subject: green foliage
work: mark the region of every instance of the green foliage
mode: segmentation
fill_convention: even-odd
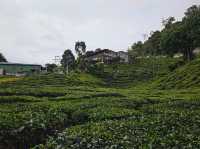
[[[168,18],[163,20],[162,23],[165,28],[169,28],[175,21],[176,19],[173,17],[168,17]]]
[[[143,43],[142,42],[138,42],[134,44],[133,45],[129,51],[130,59],[134,59],[133,58],[138,56],[155,55],[167,55],[172,56],[177,53],[182,53],[183,55],[184,60],[188,60],[189,61],[193,59],[194,57],[193,50],[198,47],[200,46],[200,6],[195,5],[191,7],[186,10],[185,15],[181,21],[175,21],[175,17],[170,17],[167,19],[163,21],[164,28],[160,31],[156,31],[151,33],[149,38]]]
[[[179,67],[172,72],[172,73],[168,75],[163,77],[156,81],[154,83],[155,86],[161,89],[166,89],[183,88],[191,88],[191,87],[195,88],[200,87],[200,77],[199,79],[200,72],[199,67],[200,69],[200,59],[196,59],[189,63],[180,67]]]
[[[7,62],[6,58],[4,57],[2,53],[0,53],[0,62]]]
[[[196,112],[183,112],[179,113],[177,112],[171,113],[168,111],[164,112],[160,112],[159,114],[151,115],[143,114],[138,118],[132,117],[127,120],[116,121],[107,121],[99,123],[90,123],[86,125],[80,126],[76,126],[66,130],[62,133],[55,139],[51,139],[48,141],[48,145],[52,145],[53,148],[60,146],[67,148],[192,148],[199,147],[199,140],[198,134],[200,129],[196,130],[193,126],[197,126],[200,124],[197,120],[200,116],[195,116]],[[182,125],[183,122],[186,125]]]
[[[182,23],[178,22],[176,22],[176,23],[168,25],[168,27],[163,30],[160,43],[162,49],[164,49],[165,53],[168,55],[172,56],[176,53],[180,52],[180,49],[183,49],[185,47],[185,43],[182,42],[186,39],[182,39],[186,36],[183,35],[185,34],[184,29],[182,25]]]
[[[143,49],[145,49],[145,54],[148,55],[155,55],[153,56],[157,55],[161,55],[164,54],[161,48],[160,48],[161,32],[159,31],[154,31],[156,32],[152,32],[151,35],[148,40],[144,42]]]
[[[200,116],[200,100],[199,102],[200,93],[199,86],[192,88],[195,82],[199,80],[198,77],[199,60],[195,60],[185,65],[181,64],[178,59],[152,57],[152,59],[136,59],[135,64],[106,65],[104,68],[104,74],[95,74],[96,76],[85,73],[71,73],[68,76],[55,74],[51,74],[21,78],[7,82],[5,81],[0,84],[0,148],[20,148],[24,149],[28,148],[41,149],[70,148],[199,148],[200,144],[199,134],[200,132],[199,126]],[[176,74],[186,75],[185,79],[190,76],[193,81],[186,89],[176,90],[159,90],[157,85],[159,78],[166,78],[171,71]],[[169,79],[167,82],[172,83]]]
[[[128,54],[129,54],[129,58],[131,62],[134,61],[137,56],[145,55],[144,54],[143,43],[141,41],[137,41],[139,42],[133,44],[131,47],[131,49],[129,49]]]
[[[79,43],[79,41],[75,43],[75,50],[79,57],[85,54],[86,50],[86,45],[84,41],[80,41]]]
[[[103,77],[104,73],[104,64],[100,63],[94,63],[96,64],[92,64],[88,65],[87,69],[88,73],[89,73]]]
[[[57,67],[57,65],[55,64],[46,64],[45,66],[47,70],[47,72],[51,72],[50,73],[54,72]]]
[[[66,129],[62,132],[57,135],[59,136],[49,138],[47,142],[34,148],[56,148],[60,147],[65,148],[142,148],[151,146],[153,148],[194,148],[200,145],[198,134],[200,130],[196,128],[199,124],[199,100],[195,98],[198,91],[192,92],[196,95],[188,96],[191,91],[177,93],[173,91],[162,91],[150,92],[143,90],[141,93],[141,97],[136,97],[135,94],[139,94],[136,90],[133,94],[133,90],[127,90],[126,94],[130,98],[110,98],[109,101],[107,97],[90,100],[78,100],[83,103],[80,108],[89,114],[89,122],[80,125],[76,125]],[[77,101],[72,104],[78,104]]]
[[[84,41],[79,42],[79,41],[75,43],[75,50],[78,56],[77,61],[76,59],[78,68],[80,71],[86,71],[87,69],[87,65],[89,64],[85,61],[86,47],[87,47]]]
[[[0,148],[18,148],[23,149],[32,148],[37,149],[82,148],[189,148],[200,148],[199,126],[200,124],[200,77],[200,59],[194,60],[186,64],[178,59],[166,58],[159,56],[154,56],[142,58],[135,58],[134,54],[139,56],[147,53],[151,55],[157,55],[165,51],[168,55],[172,55],[180,50],[188,56],[189,52],[183,50],[198,46],[199,40],[199,7],[193,6],[187,10],[186,14],[182,22],[174,22],[174,18],[169,18],[165,23],[165,29],[161,32],[154,32],[148,41],[135,43],[129,53],[133,55],[134,60],[132,64],[119,64],[105,65],[99,64],[88,67],[90,74],[77,72],[67,76],[60,74],[48,74],[22,78],[6,77],[0,77]],[[84,42],[77,42],[75,48],[81,61],[86,50],[86,46]],[[163,48],[159,48],[160,43]],[[86,63],[82,63],[84,67]]]
[[[102,77],[103,77],[105,81],[108,86],[119,87],[126,87],[135,86],[142,83],[147,82],[165,75],[170,71],[169,67],[172,65],[174,65],[176,63],[177,59],[170,58],[156,57],[149,57],[151,58],[147,58],[135,59],[133,64],[121,64],[105,65],[103,75],[96,75]]]
[[[65,49],[64,55],[63,53],[61,63],[63,67],[65,72],[67,71],[67,73],[74,68],[75,64],[75,58],[73,54],[70,49],[66,50]]]

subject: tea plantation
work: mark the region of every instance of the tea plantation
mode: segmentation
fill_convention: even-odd
[[[151,61],[141,61],[131,65],[126,65],[110,66],[106,66],[103,74],[72,73],[68,76],[52,74],[21,78],[0,78],[0,149],[66,149],[70,148],[79,149],[99,149],[118,149],[139,148],[143,149],[160,148],[200,148],[200,99],[200,86],[197,84],[186,85],[187,80],[195,82],[199,81],[200,63],[198,59],[188,64],[176,67],[178,60],[163,59],[162,61],[155,60],[156,64],[153,70]],[[178,81],[181,75],[183,80]]]

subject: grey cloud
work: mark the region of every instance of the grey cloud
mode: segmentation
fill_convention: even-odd
[[[65,48],[74,48],[74,42],[78,40],[82,40],[86,41],[87,46],[90,50],[101,47],[104,48],[110,48],[116,50],[126,50],[130,44],[138,40],[142,40],[142,34],[148,33],[152,30],[156,30],[161,28],[161,19],[170,16],[174,16],[180,19],[183,16],[185,9],[194,4],[200,4],[199,0],[169,0],[167,1],[155,0],[77,0],[0,0],[0,48],[0,52],[3,52],[9,60],[14,62],[37,63],[44,64],[51,61],[55,55],[61,55]]]

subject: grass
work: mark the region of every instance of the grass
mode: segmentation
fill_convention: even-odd
[[[16,82],[14,81],[18,80],[22,78],[12,77],[1,77],[0,75],[0,84],[5,83],[12,82]]]
[[[144,83],[151,81],[153,80],[151,79],[161,78],[159,77],[164,76],[170,72],[170,68],[169,66],[173,65],[178,61],[177,59],[167,58],[151,58],[147,59],[136,59],[133,64],[120,64],[106,65],[104,69],[103,77],[105,81],[110,87],[124,87],[128,88],[127,87],[135,86],[139,84]]]
[[[200,70],[199,72],[200,64],[200,60],[199,58],[195,60],[181,67],[180,67],[173,72],[172,73],[172,74],[165,76],[161,78],[155,82],[154,83],[155,87],[159,88],[160,89],[185,89],[193,87],[194,88],[199,88],[200,86]]]
[[[115,66],[105,66],[105,77],[95,76],[90,74],[74,73],[68,76],[52,74],[30,77],[25,78],[9,82],[0,83],[0,148],[6,148],[10,149],[15,148],[25,149],[29,148],[40,149],[69,148],[200,148],[199,127],[200,123],[200,88],[191,86],[186,88],[184,87],[177,89],[170,88],[166,90],[158,86],[160,79],[164,79],[170,71],[169,66],[177,62],[172,60],[170,64],[166,63],[167,59],[158,62],[161,69],[155,73],[146,76],[146,68],[151,67],[147,60],[137,62],[129,66],[124,64],[118,66],[119,71],[116,74],[112,73]],[[196,66],[196,60],[190,64],[181,67],[173,71],[169,76],[180,71],[179,69],[185,69],[194,65]],[[106,80],[110,77],[110,83]],[[129,77],[124,77],[127,73]],[[190,74],[199,74],[195,72]]]

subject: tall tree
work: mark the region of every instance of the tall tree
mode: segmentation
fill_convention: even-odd
[[[161,43],[161,48],[165,49],[166,53],[171,55],[178,52],[182,52],[185,60],[191,60],[194,58],[193,51],[196,47],[200,46],[200,6],[192,6],[186,11],[185,16],[182,21],[173,23],[170,26],[166,27],[165,28],[162,32]]]
[[[184,29],[182,23],[183,22],[178,22],[171,24],[171,26],[166,28],[162,31],[161,40],[161,44],[160,42],[161,49],[163,49],[165,53],[166,54],[170,56],[172,56],[176,53],[181,52],[183,52],[183,50],[185,46],[186,39],[183,38],[185,38],[184,33]]]
[[[163,54],[163,52],[161,48],[160,48],[161,32],[159,31],[154,31],[154,32],[152,31],[149,37],[145,42],[144,40],[144,43],[140,41],[137,41],[139,42],[133,44],[129,50],[129,55],[130,59],[134,59],[135,57],[149,55],[158,55]]]
[[[2,53],[0,53],[0,62],[7,62],[6,58],[4,57]]]
[[[161,32],[159,31],[155,31],[153,32],[152,30],[151,35],[148,39],[148,40],[144,42],[143,49],[145,49],[145,51],[144,51],[146,55],[161,55],[163,53],[161,48],[160,47]]]
[[[67,72],[68,75],[69,71],[69,70],[73,68],[75,63],[75,58],[71,50],[70,49],[66,49],[68,50],[65,50],[63,56],[62,54],[62,58],[61,63],[63,67],[65,72]]]
[[[142,55],[143,51],[143,43],[140,41],[137,42],[132,45],[130,51],[129,49],[129,53],[133,55],[138,56]]]
[[[135,61],[136,57],[141,56],[142,56],[144,51],[143,50],[143,45],[142,41],[139,41],[135,43],[128,49],[129,62],[132,63]]]
[[[186,12],[185,13],[185,17],[183,19],[184,33],[185,33],[184,36],[186,36],[186,43],[187,43],[185,47],[184,51],[186,54],[188,60],[190,60],[194,57],[193,55],[193,51],[195,48],[200,46],[200,4],[199,6],[195,5],[191,6],[193,7],[188,8]]]
[[[166,28],[170,27],[176,20],[175,18],[171,16],[172,17],[168,17],[168,18],[163,20],[162,23],[162,25]]]
[[[57,66],[56,64],[47,64],[45,65],[48,73],[49,71],[50,73],[54,72],[54,71]]]
[[[75,43],[75,50],[79,57],[85,54],[86,50],[86,46],[85,42],[81,41],[80,43],[79,41]]]
[[[75,43],[75,50],[78,56],[77,61],[78,66],[80,70],[84,70],[85,72],[86,68],[86,64],[87,66],[85,59],[86,49],[86,45],[84,41],[79,42],[79,41]]]

